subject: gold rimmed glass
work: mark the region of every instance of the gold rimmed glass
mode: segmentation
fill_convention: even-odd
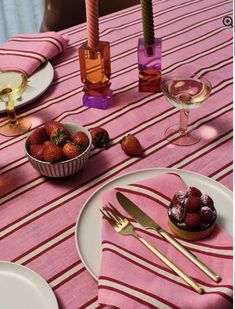
[[[195,144],[200,141],[201,137],[199,133],[195,128],[188,130],[188,124],[189,114],[190,110],[197,108],[203,103],[204,103],[209,96],[211,91],[211,84],[205,77],[170,76],[163,78],[161,86],[162,91],[166,99],[174,106],[180,109],[180,120],[178,125],[171,126],[166,130],[165,135],[168,140],[172,143],[176,145],[183,146],[187,146]]]
[[[16,136],[22,134],[26,132],[30,129],[31,125],[31,121],[27,118],[21,118],[16,116],[15,105],[15,100],[20,98],[25,90],[27,86],[27,75],[21,71],[7,70],[2,70],[0,67],[0,101],[5,103],[8,119],[7,123],[6,121],[0,123],[0,134],[7,136]]]

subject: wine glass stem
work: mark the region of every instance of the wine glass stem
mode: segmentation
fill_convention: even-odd
[[[15,108],[14,104],[14,100],[8,100],[10,101],[6,102],[7,115],[8,115],[9,123],[10,126],[17,125],[18,122],[16,116]]]
[[[181,109],[180,112],[180,126],[179,131],[180,135],[185,135],[187,134],[188,122],[189,114],[189,110],[183,109]]]

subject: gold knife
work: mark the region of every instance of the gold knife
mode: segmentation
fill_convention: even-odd
[[[178,241],[172,237],[163,229],[152,219],[146,214],[136,205],[124,195],[120,192],[117,192],[116,195],[118,201],[124,210],[146,229],[153,229],[164,238],[179,251],[193,263],[199,268],[215,282],[219,282],[221,279],[221,277],[213,271],[205,264],[201,261]]]

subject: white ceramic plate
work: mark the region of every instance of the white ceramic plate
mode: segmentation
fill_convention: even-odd
[[[0,308],[5,309],[25,309],[29,308],[38,309],[59,309],[59,307],[55,296],[52,290],[46,281],[39,275],[35,272],[24,266],[10,262],[0,261]]]
[[[103,207],[101,195],[103,191],[116,187],[139,181],[165,173],[174,172],[179,174],[185,182],[187,186],[195,186],[212,197],[215,202],[218,215],[217,223],[221,226],[232,236],[233,230],[233,218],[232,211],[233,203],[232,192],[221,184],[205,176],[189,171],[176,169],[162,168],[156,168],[154,169],[146,169],[133,172],[122,175],[105,184],[95,192],[85,203],[79,215],[76,223],[75,238],[77,250],[84,265],[93,277],[97,280],[101,261],[101,229],[102,215],[98,209]]]
[[[28,81],[28,85],[24,93],[23,93],[21,98],[15,101],[15,107],[16,109],[21,107],[29,103],[30,103],[44,93],[52,82],[54,75],[54,70],[50,62],[46,62],[46,63],[40,66],[35,72],[35,73],[30,76]],[[5,103],[1,102],[0,103],[0,113],[2,113],[6,112]]]

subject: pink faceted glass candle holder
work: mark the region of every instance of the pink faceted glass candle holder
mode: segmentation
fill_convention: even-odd
[[[146,45],[143,38],[139,38],[138,45],[138,58],[139,80],[139,92],[161,92],[161,60],[162,42],[161,38],[154,38],[154,44],[150,45]]]

